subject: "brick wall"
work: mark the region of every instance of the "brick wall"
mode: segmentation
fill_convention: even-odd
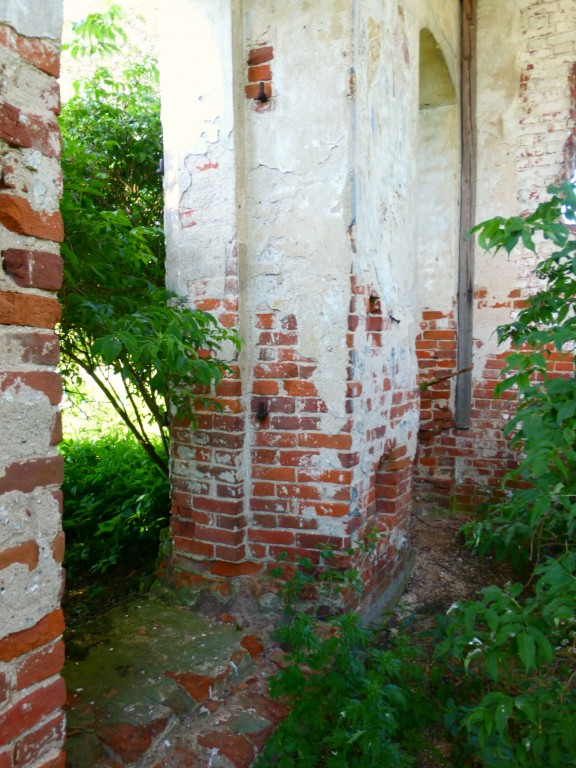
[[[269,310],[257,312],[253,319],[257,350],[255,367],[243,380],[251,382],[249,392],[241,378],[227,377],[215,390],[223,413],[199,409],[197,430],[181,424],[173,430],[173,553],[167,577],[176,588],[206,587],[226,596],[233,588],[221,578],[259,574],[260,584],[268,569],[283,557],[288,565],[303,556],[317,563],[321,547],[331,544],[340,554],[369,536],[374,539],[371,551],[338,557],[339,567],[357,567],[365,584],[368,603],[390,586],[406,566],[409,553],[407,532],[412,500],[413,459],[408,453],[413,433],[407,432],[404,443],[393,435],[404,434],[400,424],[417,422],[417,391],[393,388],[393,374],[382,351],[394,329],[395,321],[382,315],[380,304],[369,287],[351,280],[348,344],[350,362],[343,409],[349,416],[340,431],[331,434],[322,427],[322,417],[328,409],[314,382],[318,366],[299,351],[300,337],[298,318]],[[223,301],[196,296],[197,306],[223,316],[235,305],[231,292]],[[368,383],[363,384],[358,374],[366,366],[365,355],[378,370]],[[367,425],[362,416],[367,410],[371,415]]]
[[[62,267],[58,245],[64,235],[58,205],[61,181],[60,164],[60,138],[56,119],[59,109],[59,45],[52,39],[21,34],[11,27],[0,23],[0,63],[3,74],[3,90],[0,105],[0,415],[2,426],[0,453],[0,767],[4,768],[62,768],[64,764],[63,744],[65,687],[60,672],[63,662],[63,617],[59,606],[63,581],[62,563],[64,542],[61,527],[61,499],[62,461],[55,449],[61,437],[60,415],[61,381],[56,369],[59,352],[54,327],[61,313],[55,293],[61,285]]]
[[[442,378],[455,371],[456,326],[453,312],[431,306],[423,313],[416,343],[421,383],[435,382],[421,392],[421,418],[417,468],[418,496],[470,510],[497,493],[505,473],[517,464],[518,458],[502,432],[514,408],[514,395],[510,392],[501,398],[494,398],[494,388],[504,364],[505,350],[496,348],[495,327],[512,319],[539,285],[534,273],[535,255],[518,248],[510,259],[478,252],[474,297],[474,364],[470,430],[454,430],[454,378]],[[574,139],[576,128],[575,91],[576,32],[569,19],[576,10],[575,1],[535,0],[520,7],[512,4],[512,17],[506,22],[517,38],[514,49],[516,71],[510,66],[506,76],[514,79],[506,95],[505,111],[495,129],[496,101],[492,104],[493,92],[501,88],[501,71],[496,72],[497,80],[490,82],[490,72],[480,70],[478,85],[479,135],[478,221],[497,214],[506,216],[529,211],[546,195],[546,187],[574,173]],[[487,5],[479,5],[478,44],[488,58],[493,57],[492,31],[483,25],[494,23]],[[570,356],[551,355],[550,372],[556,375],[574,375],[574,366]],[[501,187],[512,192],[494,200]],[[506,7],[494,2],[493,9],[505,13]],[[499,178],[504,168],[505,181]]]

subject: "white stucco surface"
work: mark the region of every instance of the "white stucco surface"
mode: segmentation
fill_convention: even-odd
[[[0,21],[10,24],[19,33],[30,37],[49,38],[59,41],[61,33],[63,20],[63,0],[0,0]]]

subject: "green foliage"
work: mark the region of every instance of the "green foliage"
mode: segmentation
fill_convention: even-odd
[[[65,564],[69,576],[76,581],[84,579],[91,573],[102,573],[118,566],[124,574],[134,568],[149,567],[155,561],[161,529],[167,526],[170,508],[168,480],[148,459],[143,449],[131,435],[110,433],[99,438],[64,441],[59,448],[65,462],[63,525],[67,544]]]
[[[532,768],[576,764],[576,732],[573,725],[576,714],[576,696],[573,689],[573,680],[576,673],[574,607],[576,603],[576,553],[549,560],[538,566],[534,574],[535,588],[532,592],[518,583],[503,589],[491,586],[483,590],[481,599],[454,605],[447,616],[438,619],[438,642],[435,649],[436,660],[450,677],[449,697],[445,697],[446,722],[459,746],[457,754],[474,754],[485,766],[528,766]]]
[[[408,765],[423,746],[409,726],[430,727],[440,740],[452,743],[451,765],[491,768],[556,768],[576,765],[576,550],[574,546],[576,507],[576,379],[549,376],[547,364],[552,351],[572,361],[576,342],[576,237],[561,219],[576,220],[576,198],[572,184],[549,189],[553,196],[527,217],[499,218],[478,225],[479,243],[486,248],[510,252],[519,242],[534,252],[537,242],[546,244],[547,253],[535,270],[543,285],[513,322],[498,328],[499,341],[512,343],[499,393],[514,389],[519,394],[516,413],[506,430],[513,444],[524,452],[519,466],[505,477],[505,499],[491,508],[485,518],[466,527],[467,539],[480,552],[494,551],[521,567],[525,580],[505,587],[487,586],[478,599],[453,605],[446,615],[438,615],[431,636],[417,637],[401,632],[384,643],[363,629],[354,613],[333,618],[329,631],[304,613],[297,616],[278,636],[290,648],[289,665],[272,680],[272,693],[288,702],[291,713],[267,745],[259,767],[388,766]],[[284,589],[289,604],[313,588],[340,582],[326,573],[332,564],[324,556],[318,565],[304,559]]]
[[[272,680],[270,691],[272,697],[284,699],[289,704],[290,713],[267,743],[257,766],[263,768],[270,766],[289,768],[296,766],[340,768],[379,768],[408,766],[414,763],[401,744],[415,737],[413,716],[416,709],[421,709],[421,695],[418,691],[423,675],[421,667],[413,662],[416,652],[407,645],[385,650],[377,646],[375,635],[362,627],[359,617],[352,612],[337,617],[319,628],[314,619],[305,614],[298,614],[289,626],[277,631],[278,639],[290,647],[289,664]]]
[[[118,5],[112,4],[107,12],[89,14],[86,18],[71,25],[75,36],[71,43],[63,47],[73,58],[90,57],[97,55],[106,55],[119,52],[121,44],[127,40],[126,34],[119,23],[124,14],[122,10]]]
[[[165,255],[162,225],[163,209],[162,178],[158,171],[163,151],[156,62],[145,58],[128,66],[120,77],[101,65],[87,82],[76,83],[74,97],[63,106],[62,116],[64,194],[61,205],[66,235],[62,249],[65,266],[60,334],[65,384],[69,390],[81,384],[80,371],[92,378],[159,468],[167,475],[168,424],[171,417],[194,419],[193,391],[208,391],[229,367],[220,356],[229,342],[229,353],[240,347],[237,333],[220,326],[210,314],[190,309],[164,286]],[[117,44],[117,15],[112,8],[109,14],[90,16],[76,27],[81,36],[74,51],[82,55],[98,44],[100,53]],[[151,434],[151,423],[163,442],[159,451]],[[117,375],[115,380],[106,375],[109,368]]]
[[[550,187],[551,199],[540,204],[532,215],[504,220],[499,217],[477,226],[482,247],[510,251],[520,241],[533,252],[538,236],[552,252],[539,262],[535,274],[543,281],[540,290],[532,296],[513,322],[498,328],[499,342],[510,341],[515,349],[507,357],[503,381],[497,386],[500,393],[515,387],[519,395],[516,413],[505,429],[513,445],[523,450],[524,456],[518,468],[511,471],[505,479],[505,488],[515,490],[484,520],[467,531],[480,551],[495,550],[497,554],[525,567],[548,554],[570,550],[574,545],[576,526],[576,377],[556,378],[547,375],[547,361],[552,351],[563,354],[573,365],[576,336],[576,239],[568,226],[562,223],[562,217],[572,220],[576,215],[576,196],[573,184],[566,182],[561,187]]]
[[[514,321],[498,328],[499,341],[512,343],[498,392],[518,391],[516,414],[505,429],[513,445],[524,452],[518,467],[507,474],[504,483],[505,499],[493,507],[484,519],[465,528],[470,542],[481,552],[493,551],[521,567],[526,576],[526,584],[513,584],[503,590],[493,586],[484,589],[480,600],[456,605],[448,617],[438,623],[439,639],[435,655],[454,677],[453,694],[446,702],[446,720],[461,748],[460,755],[472,755],[487,767],[514,766],[529,767],[576,765],[576,697],[573,686],[576,675],[576,627],[574,621],[576,586],[575,519],[576,515],[576,379],[550,377],[547,366],[551,352],[560,353],[572,363],[576,338],[576,238],[562,218],[575,219],[576,199],[572,183],[548,189],[552,196],[527,217],[499,218],[478,225],[479,243],[486,248],[511,252],[518,242],[535,252],[537,240],[544,244],[547,254],[539,263],[535,272],[542,282],[540,290],[529,299]]]

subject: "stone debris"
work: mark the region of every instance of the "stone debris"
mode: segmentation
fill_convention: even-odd
[[[268,697],[268,677],[277,671],[278,648],[274,648],[266,632],[244,631],[221,616],[220,620],[199,617],[191,608],[168,606],[152,598],[145,598],[123,607],[113,609],[80,629],[89,650],[80,661],[69,660],[64,671],[69,690],[68,711],[67,768],[249,768],[278,722],[286,715],[286,707]],[[75,637],[74,646],[82,641]]]

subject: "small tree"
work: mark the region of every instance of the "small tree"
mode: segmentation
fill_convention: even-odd
[[[194,420],[192,391],[207,391],[229,367],[220,356],[225,341],[239,349],[240,341],[235,331],[221,327],[211,314],[186,308],[183,301],[164,287],[165,252],[162,225],[163,205],[161,173],[162,139],[156,61],[146,58],[128,66],[119,77],[102,65],[89,80],[75,83],[75,94],[64,106],[61,117],[64,191],[61,207],[66,235],[62,250],[65,266],[62,295],[63,315],[59,330],[65,386],[71,391],[79,382],[80,370],[92,378],[156,465],[167,475],[168,423],[173,415]],[[122,12],[115,5],[105,14],[93,14],[75,26],[77,37],[70,49],[74,55],[117,52],[117,37],[126,37],[116,23]],[[150,436],[151,424],[161,433],[164,451],[157,450]]]

